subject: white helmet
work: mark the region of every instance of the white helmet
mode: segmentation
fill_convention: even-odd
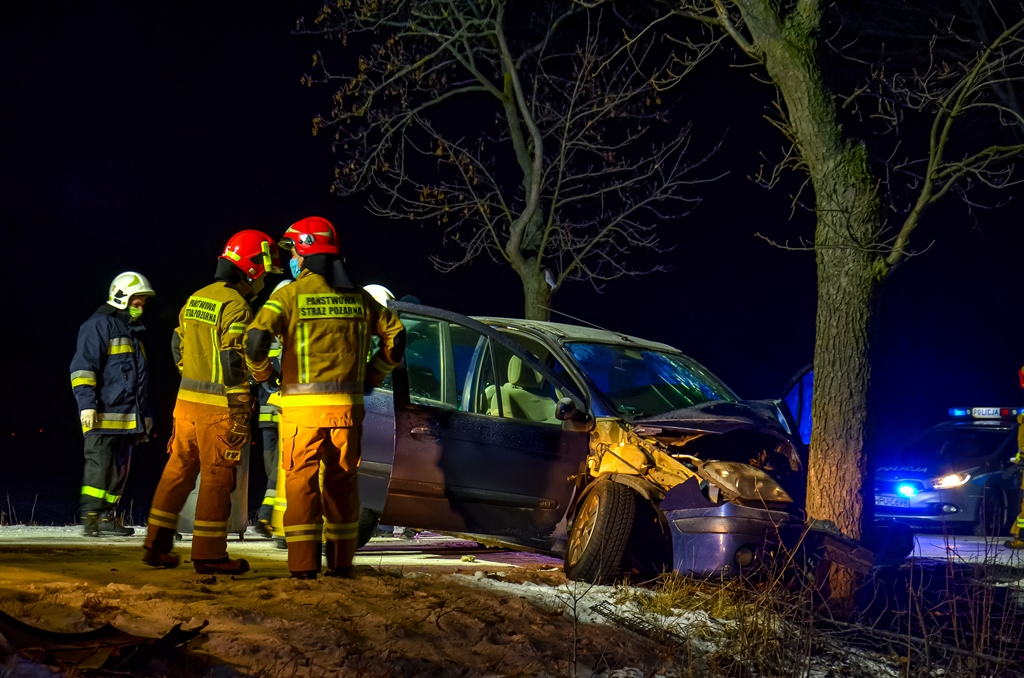
[[[124,309],[128,307],[129,301],[132,296],[154,296],[155,292],[146,277],[136,272],[126,271],[116,276],[110,285],[107,303],[117,309]]]
[[[292,282],[294,280],[284,279],[277,283],[271,293],[276,293],[276,292]]]
[[[363,289],[367,292],[380,304],[386,308],[388,300],[395,300],[396,298],[394,294],[384,286],[375,284],[370,284],[363,287]]]

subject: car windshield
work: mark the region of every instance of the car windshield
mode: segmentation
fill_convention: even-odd
[[[648,417],[711,401],[737,401],[736,395],[701,365],[682,355],[623,345],[574,342],[565,346],[573,359],[597,389],[619,414],[629,418]]]
[[[985,429],[978,427],[961,427],[930,430],[908,444],[902,451],[903,456],[914,459],[924,459],[936,457],[949,461],[960,459],[972,459],[985,457],[997,451],[1000,446],[1006,442],[1013,432],[1005,429]]]

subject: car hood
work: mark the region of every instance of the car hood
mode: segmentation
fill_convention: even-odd
[[[876,465],[876,478],[886,480],[913,479],[927,479],[977,468],[985,465],[985,458],[965,458],[953,460],[915,457],[890,458]]]
[[[717,401],[708,402],[649,417],[637,418],[632,421],[635,426],[646,428],[659,428],[674,432],[713,433],[723,434],[738,430],[745,430],[767,433],[783,438],[790,438],[790,433],[780,420],[780,412],[773,401],[759,401],[752,400],[739,402]]]

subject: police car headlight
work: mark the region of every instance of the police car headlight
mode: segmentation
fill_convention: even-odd
[[[746,464],[734,462],[709,462],[703,466],[702,471],[706,478],[718,485],[727,493],[736,494],[742,499],[754,501],[792,503],[792,497],[770,476],[761,469]]]
[[[959,473],[950,474],[932,481],[932,489],[948,489],[961,486],[967,483],[972,477],[970,473],[963,472]]]

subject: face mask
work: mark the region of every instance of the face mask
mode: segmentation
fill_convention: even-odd
[[[130,306],[127,310],[132,320],[138,320],[143,314],[143,309],[138,307]]]
[[[301,273],[301,269],[297,258],[291,258],[289,262],[290,271],[294,279],[298,279]]]

